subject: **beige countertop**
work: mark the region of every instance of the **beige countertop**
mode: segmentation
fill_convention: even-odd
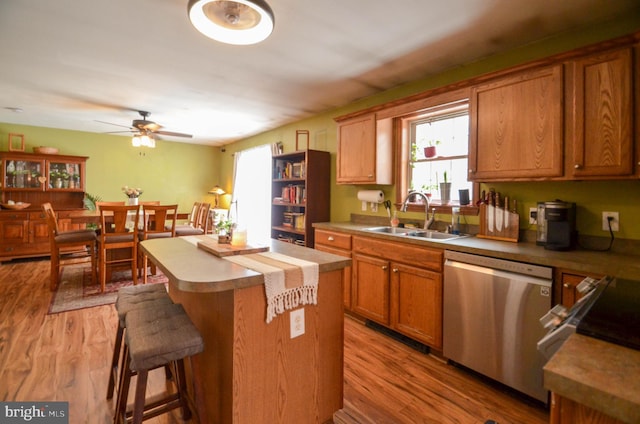
[[[218,292],[248,287],[265,283],[262,274],[255,272],[209,253],[197,247],[197,240],[205,238],[210,238],[214,236],[187,236],[181,237],[146,240],[140,243],[141,248],[147,255],[167,276],[171,284],[179,290],[193,292]],[[275,240],[271,240],[269,246],[270,251],[279,253],[319,264],[319,272],[326,272],[344,268],[350,265],[351,259]]]
[[[394,241],[403,241],[407,243],[427,246],[530,263],[539,265],[563,268],[588,274],[595,274],[610,275],[633,280],[640,280],[640,252],[631,252],[627,254],[612,252],[601,252],[578,249],[569,251],[551,251],[530,242],[510,242],[485,239],[474,237],[468,237],[444,241],[434,241],[366,231],[364,229],[376,226],[347,222],[313,223],[314,228],[320,229],[340,231],[356,235],[364,235]]]
[[[626,423],[640,423],[640,351],[627,348],[578,334],[572,334],[544,367],[544,383],[546,388],[562,396],[592,408]]]

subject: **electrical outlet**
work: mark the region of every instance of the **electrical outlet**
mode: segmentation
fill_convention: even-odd
[[[305,326],[304,307],[296,310],[291,311],[289,315],[290,321],[290,338],[292,339],[299,336],[303,335],[305,332]]]
[[[529,224],[532,225],[537,225],[537,208],[532,207],[530,208],[529,209]]]
[[[603,211],[602,214],[602,231],[609,231],[609,217],[612,217],[611,223],[611,231],[615,232],[619,231],[619,212],[613,212]]]

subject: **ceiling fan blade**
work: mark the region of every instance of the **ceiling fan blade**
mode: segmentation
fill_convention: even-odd
[[[132,130],[128,130],[126,131],[117,131],[105,132],[102,134],[111,134],[128,133],[134,133],[134,131]]]
[[[132,127],[118,124],[107,122],[106,121],[94,120],[96,122],[102,123],[110,125],[113,125],[121,127],[131,129],[129,130],[133,129]]]
[[[177,137],[182,137],[191,138],[194,137],[190,134],[180,133],[176,132],[164,131],[154,131],[153,133],[155,134],[168,136]]]

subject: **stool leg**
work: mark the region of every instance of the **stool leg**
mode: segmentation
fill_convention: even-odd
[[[138,424],[142,423],[144,413],[145,405],[145,399],[147,380],[148,374],[148,370],[139,370],[137,373],[137,378],[135,396],[133,413],[132,422],[134,424]]]
[[[107,393],[107,399],[112,399],[115,386],[115,382],[118,370],[118,363],[120,356],[122,345],[124,330],[118,322],[118,327],[114,344],[114,349],[113,353],[108,386]]]
[[[130,369],[130,358],[127,344],[125,343],[123,351],[123,358],[118,387],[118,393],[114,418],[114,423],[118,424],[121,422],[126,423],[126,410],[130,383],[132,372]]]
[[[184,359],[179,359],[177,362],[177,371],[178,375],[176,379],[176,383],[178,392],[179,393],[183,420],[189,420],[191,417],[191,412],[188,404],[187,395],[187,389],[185,372]]]

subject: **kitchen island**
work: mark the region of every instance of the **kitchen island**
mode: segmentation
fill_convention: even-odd
[[[191,369],[193,392],[200,423],[323,423],[331,420],[334,413],[343,407],[343,328],[342,269],[350,264],[350,259],[274,240],[269,245],[270,251],[319,264],[318,305],[304,305],[304,334],[291,339],[289,311],[277,316],[266,324],[266,301],[263,275],[197,248],[197,241],[210,236],[198,236],[150,240],[141,243],[141,249],[169,278],[169,293],[174,302],[182,304],[203,337],[205,345],[204,352],[192,358]]]

